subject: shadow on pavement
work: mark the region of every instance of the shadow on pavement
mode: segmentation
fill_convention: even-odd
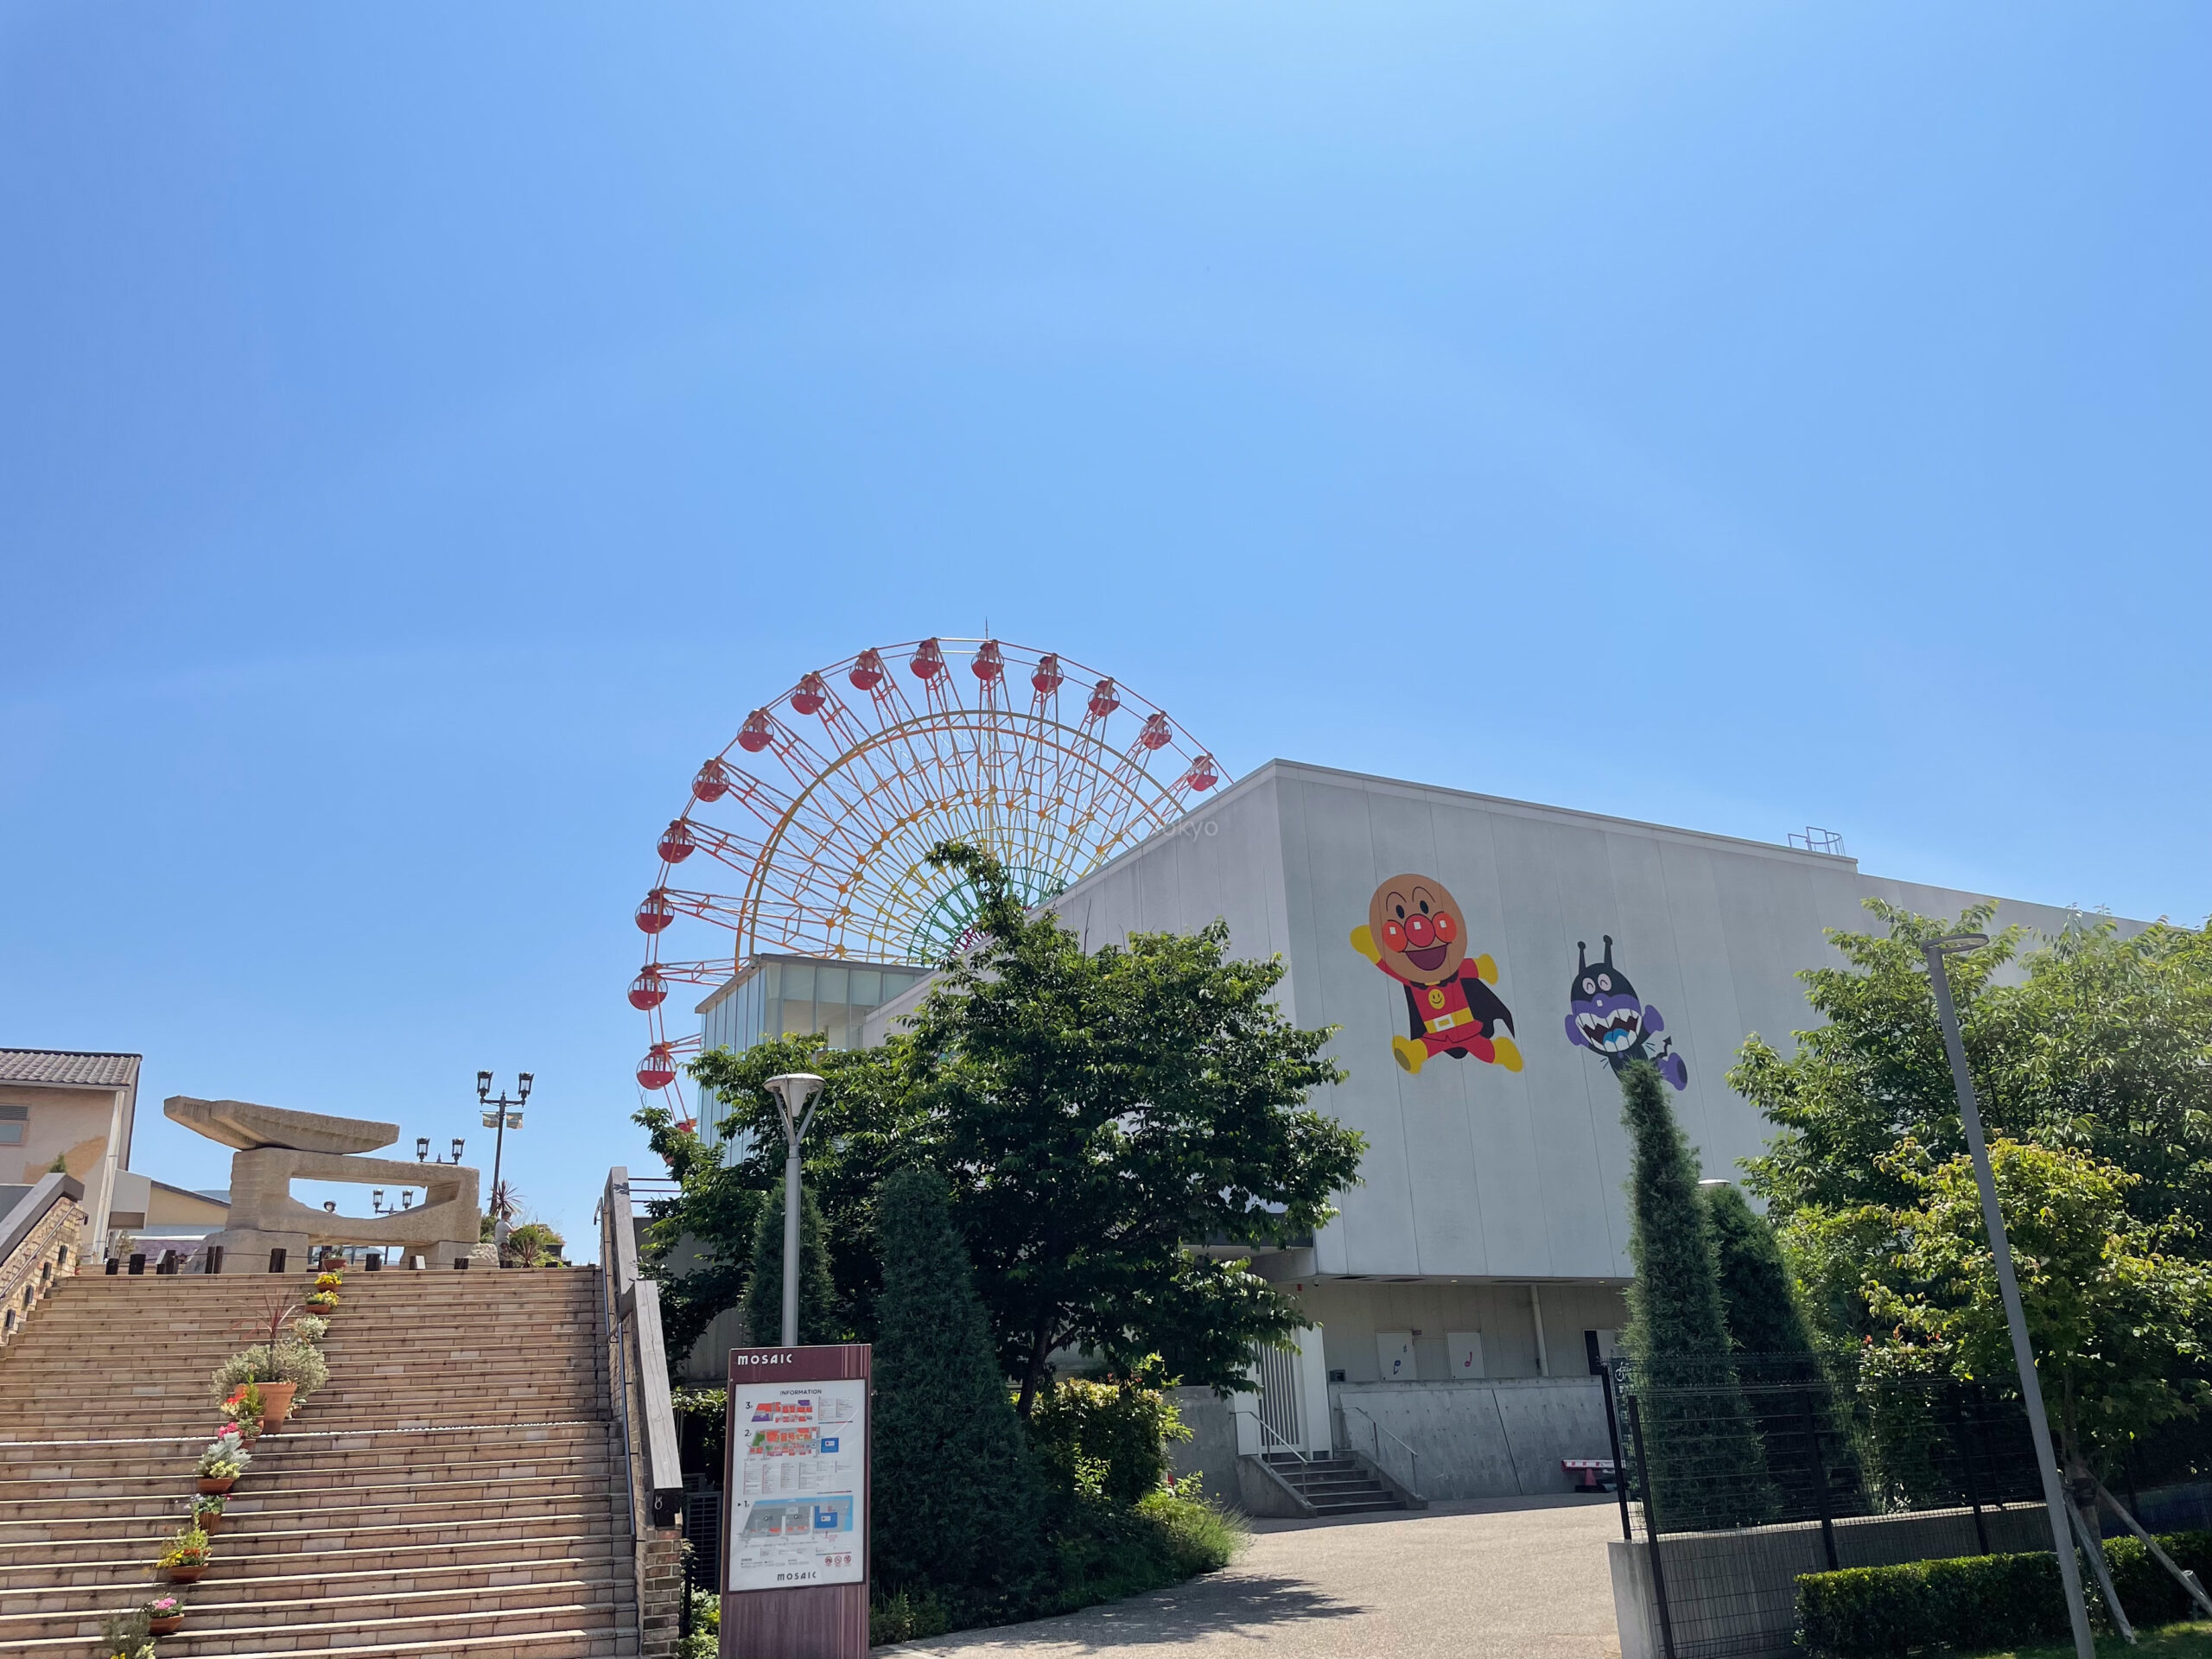
[[[876,1650],[883,1654],[926,1655],[956,1649],[964,1654],[1029,1648],[1042,1643],[1075,1653],[1099,1652],[1248,1630],[1260,1636],[1269,1624],[1353,1617],[1370,1610],[1334,1598],[1297,1579],[1230,1569],[1164,1590],[1051,1619],[988,1630],[973,1630]]]

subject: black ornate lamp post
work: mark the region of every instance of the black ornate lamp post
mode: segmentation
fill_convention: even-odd
[[[490,1096],[493,1073],[480,1070],[477,1076],[477,1090],[483,1110],[482,1127],[497,1130],[494,1166],[490,1197],[494,1213],[493,1240],[495,1246],[503,1245],[509,1230],[505,1194],[500,1178],[505,1133],[510,1128],[519,1130],[523,1123],[523,1108],[532,1089],[533,1073],[518,1072],[516,1097],[510,1099],[504,1090],[495,1101]],[[460,1143],[455,1141],[457,1160]]]

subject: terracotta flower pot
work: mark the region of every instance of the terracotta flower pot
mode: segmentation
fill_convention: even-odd
[[[221,1478],[200,1477],[197,1481],[197,1491],[206,1494],[224,1494],[228,1492],[235,1483],[235,1477]]]
[[[194,1521],[200,1529],[212,1535],[221,1531],[226,1516],[221,1512],[202,1510],[194,1512]]]
[[[176,1634],[182,1627],[185,1617],[181,1613],[168,1618],[150,1619],[148,1626],[149,1633],[158,1637]]]
[[[194,1565],[170,1567],[168,1570],[170,1581],[174,1583],[187,1584],[197,1582],[207,1570],[206,1563]]]
[[[273,1433],[280,1428],[289,1412],[297,1385],[290,1382],[271,1382],[259,1384],[264,1408],[262,1433]]]

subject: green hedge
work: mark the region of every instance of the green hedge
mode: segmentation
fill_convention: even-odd
[[[1956,1646],[1980,1650],[2066,1640],[2069,1624],[2056,1557],[2046,1553],[1989,1555],[1807,1574],[1797,1579],[1797,1643],[1815,1659],[1886,1659],[1920,1647]],[[2105,1541],[2119,1597],[2132,1622],[2147,1627],[2190,1618],[2193,1607],[2186,1593],[2133,1537]],[[2161,1546],[2182,1566],[2212,1579],[2212,1533],[2190,1532],[2161,1536]],[[2102,1620],[2101,1603],[2085,1569],[2094,1618]]]

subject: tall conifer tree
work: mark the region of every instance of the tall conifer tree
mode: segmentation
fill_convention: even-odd
[[[882,1278],[874,1357],[876,1412],[874,1433],[873,1577],[886,1593],[935,1594],[960,1617],[1020,1611],[1044,1565],[1039,1535],[1045,1494],[1025,1429],[1013,1406],[963,1241],[952,1223],[944,1182],[932,1172],[908,1168],[886,1179],[876,1203]]]
[[[742,1304],[749,1339],[755,1346],[773,1346],[781,1342],[785,1212],[784,1182],[779,1179],[760,1210],[755,1225],[749,1274]],[[801,1187],[801,1236],[798,1341],[803,1344],[836,1343],[847,1336],[838,1322],[836,1297],[824,1246],[824,1224],[813,1196]]]
[[[1707,1210],[1700,1197],[1698,1161],[1671,1112],[1658,1070],[1639,1061],[1623,1071],[1624,1118],[1632,1144],[1630,1255],[1635,1268],[1625,1342],[1636,1367],[1641,1416],[1651,1465],[1649,1476],[1662,1523],[1669,1529],[1731,1524],[1759,1518],[1771,1508],[1760,1440],[1736,1379]]]

